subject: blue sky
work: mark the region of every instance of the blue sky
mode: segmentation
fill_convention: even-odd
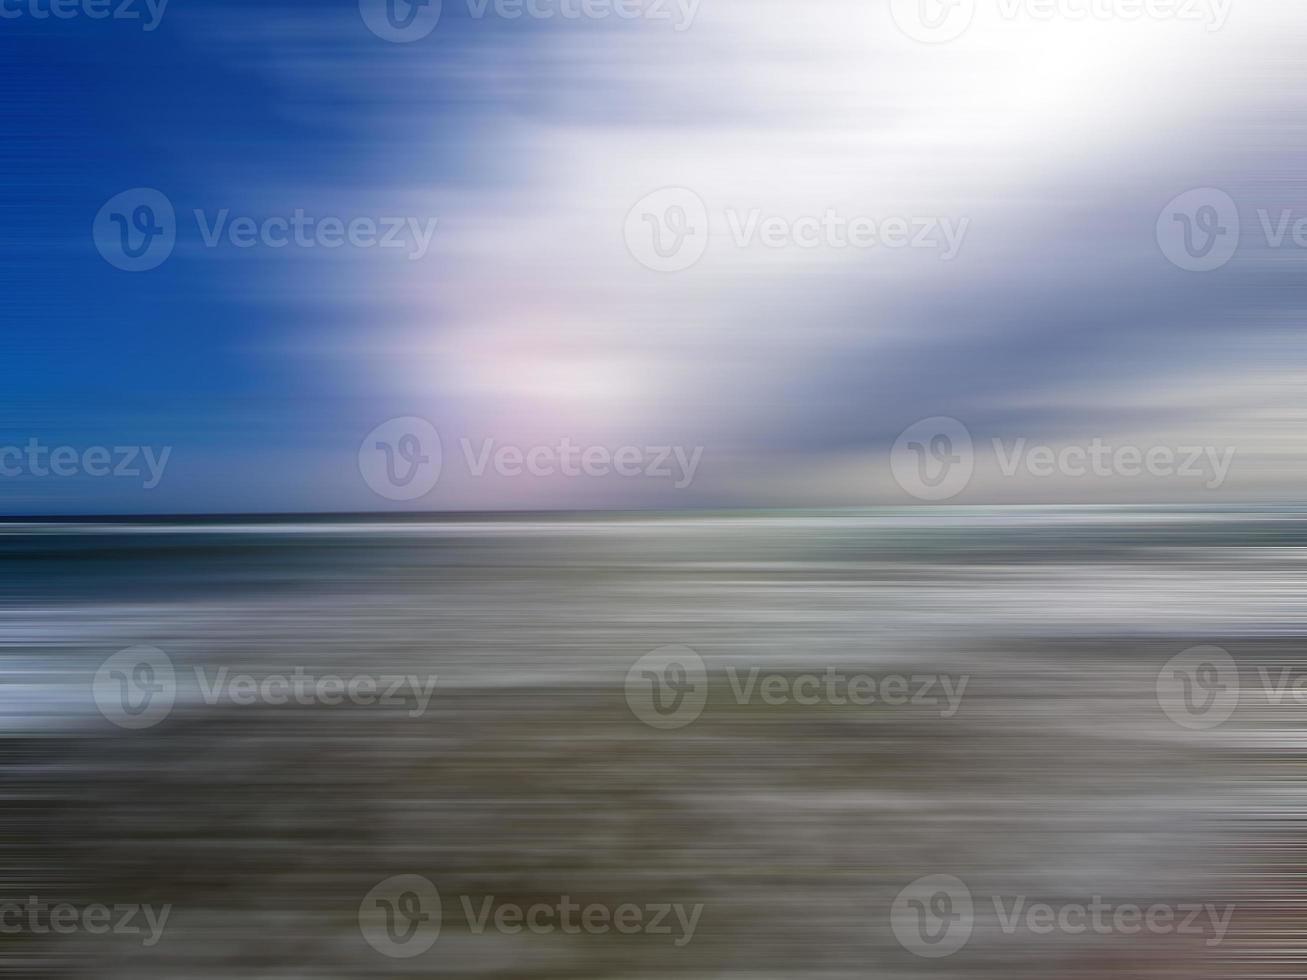
[[[138,20],[33,18],[29,0],[0,26],[9,92],[4,108],[3,256],[6,377],[2,446],[171,448],[165,474],[150,490],[130,476],[5,474],[2,510],[10,514],[337,510],[790,506],[918,503],[893,480],[890,449],[907,425],[937,415],[962,420],[978,447],[974,478],[953,503],[1293,500],[1301,484],[1303,247],[1268,243],[1257,212],[1307,218],[1301,190],[1302,130],[1288,125],[1301,84],[1301,19],[1281,0],[1236,3],[1220,24],[1003,18],[983,9],[966,35],[929,45],[904,35],[886,2],[707,0],[660,17],[579,17],[535,17],[445,0],[434,30],[406,44],[370,32],[357,2],[281,4],[172,0],[150,32]],[[1147,447],[1238,447],[1238,459],[1220,488],[1182,479],[1000,473],[991,442],[1079,446],[1097,439]],[[1158,245],[1157,216],[1182,191],[1211,187],[1229,193],[1242,225],[1234,258],[1206,273],[1178,268]],[[97,249],[91,226],[105,202],[136,187],[160,191],[177,212],[175,247],[153,270],[116,269]],[[637,202],[663,187],[689,189],[705,205],[706,251],[689,269],[651,270],[623,229]],[[733,240],[751,222],[822,217],[904,221],[927,237],[965,230],[955,256],[939,248],[806,246]],[[411,416],[431,421],[444,461],[430,491],[411,501],[375,491],[360,455],[377,426]],[[290,218],[297,210],[316,219],[404,221],[398,247],[234,245],[229,222]],[[562,442],[631,455],[625,476],[611,462],[568,476],[557,449]],[[658,474],[661,448],[702,451],[691,482]],[[504,447],[547,462],[525,474]],[[228,224],[213,247],[203,234],[222,215]]]

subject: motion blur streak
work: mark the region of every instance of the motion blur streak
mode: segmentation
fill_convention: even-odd
[[[10,591],[0,617],[5,654],[6,893],[50,904],[172,906],[162,939],[21,930],[5,937],[3,963],[11,975],[114,978],[297,977],[1187,977],[1299,975],[1304,949],[1300,909],[1302,716],[1291,686],[1262,689],[1257,678],[1293,669],[1303,638],[1307,512],[1146,508],[945,508],[880,511],[440,520],[7,525],[0,540]],[[954,717],[912,701],[739,699],[734,679],[756,668],[766,675],[934,675],[970,678]],[[476,928],[480,908],[558,903],[561,898],[609,907],[703,906],[692,940],[682,946],[657,935]],[[425,714],[374,703],[252,703],[212,695],[213,677],[290,675],[438,677]],[[896,940],[887,911],[905,884],[937,872],[966,881],[976,910],[968,942],[948,959],[920,959]],[[1089,903],[1233,908],[1223,940],[1182,930],[1040,931],[1012,925],[1013,903]],[[440,889],[440,936],[427,954],[383,958],[359,936],[360,902],[388,875],[421,875]],[[679,730],[656,730],[636,718],[624,677],[640,656],[669,645],[691,647],[708,668],[703,713]],[[176,703],[148,734],[115,725],[91,694],[106,657],[139,645],[165,652],[177,672]],[[1239,676],[1239,703],[1224,723],[1196,731],[1156,691],[1174,656],[1201,644],[1228,650]]]
[[[1307,207],[1303,0],[0,0],[0,531],[0,974],[45,980],[1196,980],[1306,977],[1307,592]]]

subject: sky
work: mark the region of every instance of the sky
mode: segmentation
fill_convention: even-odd
[[[111,0],[6,0],[0,7],[0,63],[8,84],[0,149],[0,312],[7,383],[0,398],[0,514],[55,514],[801,507],[1018,503],[1260,503],[1301,499],[1305,420],[1302,311],[1307,299],[1303,17],[1294,0],[545,0],[319,0],[309,3]]]

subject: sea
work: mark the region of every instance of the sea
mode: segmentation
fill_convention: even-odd
[[[691,513],[15,520],[0,524],[0,763],[4,768],[0,972],[26,976],[118,978],[739,978],[1301,977],[1307,948],[1302,879],[1307,771],[1307,509],[1066,506]],[[163,929],[92,928],[82,911],[92,906],[170,908]],[[39,928],[30,904],[71,907],[70,929]],[[378,914],[409,913],[408,931]]]

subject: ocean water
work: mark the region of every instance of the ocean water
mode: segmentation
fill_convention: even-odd
[[[897,511],[495,518],[0,525],[5,881],[0,901],[171,907],[155,943],[129,931],[9,929],[0,936],[0,969],[13,975],[98,978],[593,977],[1177,977],[1301,975],[1305,934],[1297,888],[1302,852],[1304,724],[1293,682],[1307,675],[1307,511],[1083,508],[946,508]],[[1189,929],[1122,921],[1080,930],[1072,912],[1046,933],[1030,905],[1072,910],[1094,903],[1200,911]],[[416,894],[398,875],[426,878],[441,902],[426,901],[414,951],[375,918]],[[971,906],[911,903],[915,881],[944,874],[965,886]],[[562,897],[599,911],[607,926],[560,927]],[[544,907],[532,929],[498,909]],[[669,933],[652,925],[653,910],[666,905]],[[675,916],[699,908],[692,930]]]

